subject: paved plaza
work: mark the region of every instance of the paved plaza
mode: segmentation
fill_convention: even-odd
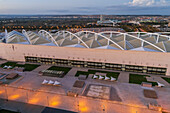
[[[129,83],[129,73],[127,72],[122,72],[119,74],[118,81],[118,82],[127,83]]]
[[[0,98],[4,98],[4,99],[8,98],[10,100],[23,102],[36,105],[47,106],[57,108],[64,109],[77,112],[96,113],[160,113],[157,111],[149,110],[147,106],[150,103],[154,103],[162,106],[165,111],[170,111],[170,85],[164,80],[160,76],[152,75],[154,79],[160,82],[165,84],[165,88],[152,87],[151,89],[155,91],[158,95],[158,99],[146,98],[143,94],[144,89],[141,85],[131,84],[128,83],[129,79],[129,72],[120,72],[120,74],[117,81],[111,82],[112,81],[97,80],[91,79],[93,78],[89,76],[85,82],[85,86],[82,88],[73,88],[74,83],[78,80],[78,77],[74,77],[77,71],[88,71],[88,69],[80,68],[73,68],[62,78],[51,77],[43,76],[38,75],[38,72],[49,68],[52,65],[42,65],[34,70],[30,72],[19,72],[11,70],[0,69],[1,72],[6,73],[16,72],[23,76],[23,79],[17,82],[9,84],[8,86],[0,86]],[[106,95],[102,95],[106,98],[101,99],[99,98],[92,98],[84,95],[85,90],[88,86],[92,84],[98,87],[97,91],[94,87],[91,90],[99,92],[99,85],[105,86],[104,90],[110,91],[110,96]],[[58,81],[63,85],[57,86],[43,85],[41,84],[44,79],[49,80]],[[79,97],[73,97],[67,96],[67,91],[74,89],[78,91]],[[95,95],[94,92],[90,92],[89,95]],[[3,103],[0,103],[0,107],[4,105]],[[115,72],[117,71],[112,71]]]

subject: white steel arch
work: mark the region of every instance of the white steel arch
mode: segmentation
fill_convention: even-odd
[[[90,48],[87,44],[76,35],[75,34],[68,31],[66,31],[62,30],[64,31],[59,31],[55,33],[57,36],[57,37],[61,34],[59,33],[64,33],[65,32],[70,34],[74,36],[81,42],[85,45],[86,48]],[[42,32],[48,33],[53,39],[54,40],[55,40],[51,34],[44,30],[41,30],[37,33],[40,34]],[[56,40],[55,42],[57,43]],[[64,37],[63,36],[63,38],[64,38]],[[58,46],[59,46],[59,45],[58,44]]]
[[[157,35],[157,33],[153,33],[141,32],[130,32],[126,33],[121,33],[119,34],[124,34],[137,39],[149,44],[150,45],[154,47],[163,52],[167,52],[157,46],[145,40],[135,36],[128,34],[129,33],[144,33]],[[99,32],[102,33],[110,33],[110,31],[104,31],[106,32]],[[113,33],[118,33],[120,32],[111,31]],[[161,36],[161,35],[160,34],[160,36]]]
[[[118,44],[112,40],[107,37],[102,35],[99,33],[94,32],[90,31],[82,31],[78,32],[79,33],[91,33],[102,37],[106,39],[111,42],[117,46],[122,50],[124,50],[124,48],[123,48]],[[76,34],[77,34],[77,33],[76,33]]]
[[[28,36],[27,32],[23,29],[22,32],[23,34],[26,38],[30,45],[31,44],[32,44]]]
[[[161,34],[165,32],[163,32],[152,33],[148,32],[126,32],[129,34],[130,33],[134,34],[143,33],[154,35],[157,35],[168,38],[170,39],[170,36],[164,35]],[[170,32],[166,32],[164,33],[167,34],[165,33],[170,34]]]
[[[86,41],[83,41],[80,36],[86,36],[87,39],[89,34],[93,34],[95,36],[90,38],[93,38],[97,41],[99,37],[106,39],[108,44],[107,45],[111,42],[116,45],[119,49],[124,50],[126,50],[126,45],[127,47],[126,40],[127,36],[132,37],[132,39],[130,40],[136,39],[141,41],[141,45],[139,46],[143,47],[143,44],[146,43],[149,45],[162,52],[167,52],[167,49],[164,45],[164,48],[162,48],[154,44],[158,43],[158,41],[159,39],[165,37],[163,38],[167,38],[167,40],[165,39],[165,41],[167,41],[170,40],[170,36],[163,35],[160,33],[156,33],[138,32],[129,32],[125,33],[113,31],[106,31],[97,33],[92,31],[80,31],[76,33],[71,33],[73,32],[62,30],[64,31],[59,31],[56,33],[54,34],[57,35],[53,37],[50,33],[44,30],[40,30],[38,33],[34,33],[41,37],[49,41],[59,47],[60,45],[58,44],[56,40],[58,36],[63,35],[61,38],[70,38],[68,39],[73,40],[73,37],[77,38],[78,42],[77,44],[81,43],[82,44],[87,48],[91,48],[86,43]],[[125,44],[124,47],[121,46],[116,42],[110,38],[113,34],[118,36],[119,35],[123,35],[124,37]],[[7,39],[15,34],[17,34],[25,37],[25,39],[30,43],[28,44],[32,44],[30,40],[30,38],[27,32],[23,28],[22,33],[23,34],[19,34],[16,32],[10,32],[8,35]],[[148,35],[148,37],[153,36],[151,35],[155,36],[156,40],[156,42],[154,43],[152,43],[142,38],[138,35],[132,35],[135,34],[140,34],[144,33],[145,34],[141,36]],[[108,37],[104,35],[106,34],[111,35]],[[4,43],[8,43],[8,39],[7,41]],[[119,43],[121,41],[120,39]],[[101,45],[98,46],[101,47]],[[16,38],[18,37],[13,37]]]
[[[157,46],[145,40],[135,36],[127,34],[127,35],[137,39],[149,44],[150,45],[154,47],[163,52],[167,52]]]
[[[57,43],[52,35],[48,32],[44,30],[41,30],[37,33],[44,38],[46,37],[42,36],[42,34],[46,35],[45,34],[49,36],[51,36],[49,37],[53,40],[50,40],[51,42],[55,44],[55,45],[59,47],[58,43]],[[49,40],[49,38],[47,37],[45,38]]]
[[[90,48],[84,41],[75,34],[68,31],[63,31],[61,32],[66,32],[74,36],[80,41],[88,48]]]

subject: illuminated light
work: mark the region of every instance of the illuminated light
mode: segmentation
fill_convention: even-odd
[[[82,112],[87,112],[88,110],[88,108],[86,107],[81,107],[78,109]]]
[[[88,111],[88,107],[86,106],[85,102],[79,102],[79,110],[82,112],[87,112]]]
[[[4,93],[4,91],[0,91],[0,94]]]
[[[57,107],[61,102],[59,97],[57,96],[55,96],[49,100],[49,106],[53,107]]]
[[[140,110],[138,108],[134,107],[132,108],[130,108],[130,112],[128,113],[136,113]]]
[[[16,94],[17,95],[13,95],[9,97],[10,100],[14,100],[19,98],[20,96]]]
[[[58,106],[59,104],[59,102],[58,101],[54,101],[49,105],[52,106]]]
[[[37,98],[32,98],[34,99],[30,99],[28,103],[33,104],[34,104],[38,103],[39,99]]]

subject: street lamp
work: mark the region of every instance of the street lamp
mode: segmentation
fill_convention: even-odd
[[[5,88],[6,98],[8,102],[8,98],[7,89],[6,90],[7,85],[5,85]]]

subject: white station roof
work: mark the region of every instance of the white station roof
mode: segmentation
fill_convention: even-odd
[[[90,31],[81,31],[76,33],[72,33],[68,31],[60,31],[56,33],[50,33],[44,30],[38,31],[40,32],[27,31],[27,33],[24,29],[22,33],[16,31],[8,32],[10,33],[5,32],[3,38],[1,35],[0,42],[6,43],[19,44],[41,45],[49,46],[68,47],[89,48],[100,49],[104,49],[125,50],[145,51],[160,52],[170,52],[170,36],[166,35],[162,35],[159,33],[144,33],[138,32],[124,33],[112,31],[107,31],[98,33]]]

